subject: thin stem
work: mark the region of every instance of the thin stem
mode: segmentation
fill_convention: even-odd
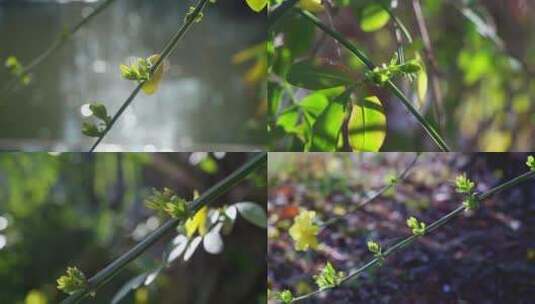
[[[151,68],[150,74],[151,76],[172,53],[177,47],[178,43],[195,21],[202,12],[209,0],[200,0],[192,12],[188,14],[183,24],[171,38],[160,53],[160,58]],[[121,106],[102,133],[97,139],[91,148],[89,152],[93,152],[111,129],[119,118],[130,104],[131,104],[140,91],[145,82],[143,82],[138,84],[130,95]]]
[[[331,219],[325,222],[321,225],[321,229],[325,229],[326,227],[339,221],[343,219],[347,216],[352,212],[354,212],[382,196],[384,193],[396,185],[404,181],[407,176],[409,172],[416,163],[418,159],[421,154],[417,152],[417,154],[407,167],[402,170],[396,177],[396,183],[388,183],[382,187],[379,191],[376,192],[370,197],[356,205],[355,207],[347,211],[345,215],[338,216]]]
[[[73,36],[85,25],[91,21],[95,17],[101,13],[106,8],[116,0],[105,0],[97,7],[87,16],[81,20],[70,29],[66,31],[61,33],[50,45],[47,49],[31,61],[25,66],[23,68],[20,75],[25,75],[31,72],[46,60],[50,56],[56,51],[62,47]],[[18,80],[17,78],[13,78],[6,85],[3,90],[8,91],[13,87]]]
[[[431,87],[431,93],[432,91],[435,106],[434,108],[434,112],[441,128],[443,128],[445,124],[444,110],[442,92],[438,75],[438,70],[433,48],[427,25],[424,16],[421,4],[419,0],[413,0],[412,3],[413,9],[422,41],[424,46],[425,59],[430,71]]]
[[[111,263],[88,280],[89,288],[78,292],[68,297],[61,302],[63,304],[77,303],[84,298],[91,294],[104,285],[131,262],[144,253],[150,247],[167,233],[173,230],[177,225],[181,223],[179,219],[171,219],[157,229],[146,237],[135,246]],[[260,167],[265,165],[267,161],[267,153],[263,152],[256,155],[250,160],[228,176],[206,191],[191,203],[191,214],[195,214],[201,208],[209,204],[215,199],[224,194],[254,171]]]
[[[299,302],[312,297],[324,291],[336,288],[357,277],[362,273],[374,267],[378,266],[380,259],[376,258],[372,258],[371,260],[359,268],[353,271],[343,278],[341,280],[339,285],[334,287],[326,288],[312,292],[296,298],[291,302],[294,303]],[[511,188],[531,178],[535,177],[535,171],[529,171],[495,187],[481,194],[477,195],[477,199],[484,200],[500,192]],[[427,226],[425,235],[427,235],[450,221],[466,210],[465,206],[463,204],[434,222]],[[408,246],[421,236],[411,235],[388,248],[382,255],[385,258]]]
[[[385,86],[392,91],[401,101],[403,104],[422,126],[440,149],[445,152],[449,152],[450,149],[443,138],[441,136],[435,129],[418,111],[401,91],[392,81],[388,81]],[[354,54],[366,65],[369,70],[373,70],[376,66],[367,56],[341,34],[325,25],[324,23],[311,13],[303,10],[299,10],[300,14],[316,26],[336,40]]]

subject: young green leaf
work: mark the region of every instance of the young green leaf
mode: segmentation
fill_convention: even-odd
[[[526,165],[528,166],[531,171],[535,171],[535,157],[531,155],[527,157]]]
[[[100,137],[102,134],[102,130],[99,129],[96,125],[92,123],[84,122],[82,128],[82,133],[87,136],[90,137]]]
[[[351,85],[356,82],[349,71],[347,71],[344,67],[322,61],[305,60],[293,64],[290,68],[287,75],[287,81],[294,86],[305,88],[311,90],[315,90],[324,89],[347,85]]]
[[[382,249],[381,244],[375,241],[371,240],[367,242],[367,246],[369,251],[374,254],[374,257],[378,260],[378,264],[381,265],[384,263],[384,257],[382,251]]]
[[[383,144],[386,134],[386,118],[382,104],[376,96],[370,96],[353,106],[348,125],[349,133],[349,143],[354,151],[366,151],[377,152]]]
[[[463,173],[463,174],[456,177],[456,182],[455,180],[456,186],[456,192],[460,193],[469,194],[473,192],[475,185],[476,184],[469,179],[468,179],[465,173]]]
[[[62,291],[68,294],[73,294],[78,291],[88,288],[88,283],[86,278],[82,271],[81,271],[76,267],[68,267],[66,273],[57,279],[57,288]]]
[[[315,275],[314,278],[316,283],[320,289],[331,288],[339,285],[341,281],[344,277],[344,272],[337,272],[330,262],[327,263],[322,270],[319,275]]]
[[[414,217],[409,217],[406,222],[408,227],[410,228],[414,236],[421,236],[425,234],[426,229],[426,225],[424,222],[420,222]]]
[[[345,112],[347,103],[351,94],[351,90],[346,90],[343,94],[339,96],[332,102],[328,106],[319,116],[314,124],[312,134],[312,141],[310,149],[312,151],[320,151],[331,152],[336,151],[338,140],[345,117]]]
[[[274,297],[275,299],[280,301],[284,304],[291,304],[294,298],[292,292],[289,290],[283,290],[282,292],[278,293],[276,293]]]
[[[363,8],[360,15],[360,26],[363,31],[367,32],[371,32],[376,31],[382,28],[389,22],[390,18],[390,14],[379,4],[375,3],[371,3]]]
[[[480,204],[479,200],[475,194],[473,193],[467,196],[463,202],[463,206],[467,209],[466,210],[470,212],[478,209]]]

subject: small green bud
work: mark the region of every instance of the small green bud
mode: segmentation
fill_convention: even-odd
[[[185,22],[189,22],[191,18],[192,18],[195,11],[195,7],[191,6],[189,8],[188,14],[187,12],[185,19]],[[201,22],[204,16],[204,15],[201,10],[195,17],[196,18],[192,21],[196,23],[197,23]]]
[[[531,155],[527,157],[526,165],[528,166],[531,171],[535,171],[535,157]]]
[[[391,185],[396,185],[399,181],[398,177],[394,175],[391,175],[386,178],[387,183]]]
[[[384,263],[384,257],[382,251],[381,245],[378,242],[371,240],[367,242],[367,246],[369,251],[375,255],[373,256],[377,259],[379,266],[382,266]]]
[[[10,56],[6,59],[5,64],[6,68],[13,72],[14,71],[16,71],[22,69],[22,65],[19,61],[15,56]]]
[[[289,290],[284,290],[279,293],[275,295],[275,298],[280,301],[284,304],[287,304],[292,303],[292,302],[294,298],[292,292]]]
[[[164,188],[164,191],[159,191],[153,188],[153,193],[150,197],[145,200],[145,204],[147,208],[155,210],[163,214],[166,214],[174,218],[181,218],[183,219],[189,217],[189,212],[188,205],[186,200],[182,198],[177,196],[172,190],[168,188]]]
[[[100,103],[94,103],[89,105],[89,107],[94,116],[101,120],[107,125],[108,125],[111,120],[111,117],[109,116],[108,115],[105,105],[104,105]]]
[[[467,209],[465,210],[469,212],[474,211],[478,209],[480,204],[479,200],[475,194],[470,194],[463,202],[463,206]]]
[[[426,225],[424,222],[420,222],[414,217],[409,217],[406,222],[408,227],[410,228],[414,236],[421,236],[425,234],[426,230]]]
[[[88,283],[86,278],[84,274],[76,267],[68,267],[65,275],[62,275],[57,281],[57,288],[62,291],[70,295],[80,290],[88,289]]]
[[[83,123],[82,132],[83,134],[89,137],[99,137],[104,133],[94,124],[85,122]]]
[[[121,64],[119,67],[122,77],[128,80],[132,80],[140,82],[140,83],[150,79],[150,73],[152,66],[148,58],[138,58],[135,62],[129,65]]]
[[[457,176],[455,183],[456,183],[456,191],[459,193],[464,193],[468,194],[472,193],[475,186],[475,185],[476,184],[466,177],[466,174],[462,173],[464,174]]]
[[[378,242],[371,240],[367,242],[367,246],[369,251],[375,254],[380,254],[382,249],[381,248],[380,244]]]
[[[327,263],[320,273],[319,275],[315,275],[314,278],[316,283],[320,289],[331,288],[339,285],[341,281],[345,275],[343,272],[337,272],[336,270],[330,262]]]

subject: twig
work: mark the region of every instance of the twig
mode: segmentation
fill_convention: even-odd
[[[425,58],[427,64],[430,68],[431,92],[432,92],[435,106],[435,111],[434,112],[440,127],[443,130],[445,123],[443,99],[442,91],[440,85],[440,81],[438,75],[438,67],[429,33],[423,13],[420,1],[418,0],[413,0],[412,4],[420,34],[423,42]]]
[[[407,167],[402,170],[396,177],[396,183],[388,183],[370,197],[356,205],[353,209],[348,210],[347,214],[335,217],[323,223],[321,226],[322,229],[343,219],[351,212],[354,212],[375,200],[381,196],[387,191],[404,180],[407,176],[410,170],[413,168],[421,154],[417,152],[417,154]]]

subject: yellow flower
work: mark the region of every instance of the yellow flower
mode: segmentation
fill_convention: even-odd
[[[206,223],[207,219],[208,209],[205,205],[192,217],[187,220],[185,224],[186,233],[188,238],[191,238],[198,230],[198,232],[200,236],[204,236],[207,232],[207,227]]]
[[[295,242],[295,246],[296,250],[300,251],[304,251],[310,248],[312,249],[316,249],[318,245],[317,237],[316,237],[319,232],[319,227],[313,223],[316,213],[313,211],[308,211],[304,210],[295,219],[294,224],[290,227],[289,232],[290,235]]]
[[[313,12],[320,12],[324,10],[324,8],[322,4],[322,0],[300,0],[298,4],[299,7],[305,10],[307,10]]]
[[[154,94],[157,90],[164,75],[164,71],[167,67],[167,63],[168,62],[164,61],[153,74],[149,80],[148,80],[143,84],[142,89],[145,94],[150,95]],[[155,65],[157,63],[161,56],[158,54],[157,54],[150,56],[147,60],[149,61],[151,65]]]

